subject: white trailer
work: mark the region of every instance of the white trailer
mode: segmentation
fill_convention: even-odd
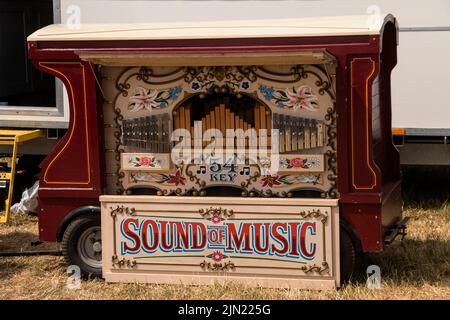
[[[393,13],[398,20],[400,27],[398,54],[398,64],[392,75],[392,86],[393,126],[397,144],[400,151],[402,164],[450,165],[450,146],[446,143],[450,134],[450,91],[448,87],[448,74],[450,67],[450,1],[446,0],[379,0],[251,1],[171,1],[53,0],[53,17],[55,23],[71,23],[75,29],[77,23],[114,23],[178,21],[238,20],[259,19],[267,19],[368,14],[368,24],[382,12]],[[56,85],[56,106],[51,108],[18,106],[0,106],[0,127],[26,127],[50,129],[50,136],[58,138],[58,129],[67,127],[68,119],[67,101],[64,97],[64,86],[57,80]],[[28,152],[46,153],[53,143],[41,139],[45,148],[35,144],[29,147]],[[0,10],[5,10],[4,5]]]

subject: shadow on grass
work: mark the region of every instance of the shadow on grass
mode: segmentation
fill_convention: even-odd
[[[36,235],[34,233],[25,231],[24,232],[20,231],[15,231],[8,233],[4,234],[0,234],[0,252],[11,251],[17,252],[21,251],[30,250],[36,248],[31,246],[31,242],[36,239]]]
[[[404,239],[406,240],[394,242],[391,246],[385,248],[384,252],[377,254],[370,254],[364,255],[363,260],[358,272],[352,280],[353,284],[362,284],[366,282],[367,277],[365,273],[367,266],[372,265],[378,265],[380,268],[382,281],[386,281],[390,283],[399,285],[405,282],[415,286],[420,286],[426,283],[430,284],[440,282],[445,282],[449,281],[450,275],[450,242],[445,240],[435,239],[418,240],[416,239]]]
[[[10,258],[4,257],[0,257],[0,280],[5,280],[10,278],[17,273],[26,267],[23,263],[19,263]]]
[[[450,202],[450,166],[402,166],[402,195],[406,207],[412,207],[424,209],[437,209]]]

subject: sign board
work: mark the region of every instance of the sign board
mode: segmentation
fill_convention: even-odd
[[[339,225],[337,200],[321,199],[275,199],[196,197],[122,196],[101,196],[102,215],[103,274],[106,281],[196,284],[227,280],[235,280],[263,286],[325,289],[339,287]]]

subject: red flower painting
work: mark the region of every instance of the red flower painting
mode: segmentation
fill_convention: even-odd
[[[217,262],[220,262],[224,257],[222,253],[218,251],[214,251],[212,254],[212,259]]]
[[[221,217],[217,215],[213,215],[211,219],[212,222],[216,224],[221,222],[222,221]]]
[[[281,185],[281,183],[278,175],[266,175],[261,178],[261,182],[263,187],[272,187],[275,185]]]
[[[179,169],[174,173],[176,174],[170,174],[167,181],[168,184],[175,184],[176,186],[181,185],[183,185],[184,186],[186,182],[186,178],[181,175],[181,170]]]
[[[303,168],[305,165],[305,159],[299,158],[291,158],[289,162],[289,166],[293,167],[294,168]]]
[[[149,157],[144,157],[146,156],[139,158],[139,163],[141,166],[145,166],[147,167],[151,165],[152,163],[152,159]]]

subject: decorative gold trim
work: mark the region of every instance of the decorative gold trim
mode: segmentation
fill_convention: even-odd
[[[213,220],[214,218],[219,219],[222,221],[232,217],[234,215],[234,211],[231,209],[225,209],[220,207],[218,208],[209,207],[211,208],[201,209],[198,210],[198,211],[200,215],[204,218],[208,220]]]
[[[111,259],[113,265],[117,266],[120,268],[126,266],[132,268],[136,266],[137,264],[138,263],[134,260],[130,260],[123,258],[124,259],[119,259],[117,255],[113,255]]]
[[[223,271],[236,270],[236,267],[234,263],[233,262],[217,263],[213,263],[205,261],[204,261],[200,263],[200,266],[203,270],[208,271]]]
[[[369,57],[363,57],[359,58],[353,58],[350,64],[350,82],[351,92],[350,96],[351,104],[350,102],[351,124],[351,134],[352,166],[352,184],[355,190],[372,190],[377,184],[377,180],[376,173],[370,163],[370,159],[369,154],[370,154],[369,145],[369,87],[369,81],[376,69],[376,65],[374,60]],[[374,181],[371,186],[357,186],[355,183],[355,166],[354,141],[353,139],[354,135],[353,114],[354,116],[353,97],[353,87],[351,86],[353,79],[353,63],[356,61],[365,61],[363,60],[370,61],[372,65],[372,69],[369,75],[365,81],[365,105],[366,127],[366,162],[374,178]]]
[[[328,218],[328,216],[326,213],[322,213],[319,208],[318,210],[305,211],[301,211],[299,214],[302,219],[314,218],[315,219],[320,219],[322,223],[326,223]]]
[[[323,262],[322,262],[321,266],[314,265],[306,266],[302,266],[300,269],[305,273],[317,272],[317,273],[321,274],[325,272],[329,273],[329,266],[327,262],[325,261]]]
[[[124,214],[130,216],[134,214],[135,214],[136,210],[135,208],[129,208],[122,205],[123,206],[119,206],[118,204],[117,208],[110,207],[110,214],[113,218],[114,217],[118,214]]]

